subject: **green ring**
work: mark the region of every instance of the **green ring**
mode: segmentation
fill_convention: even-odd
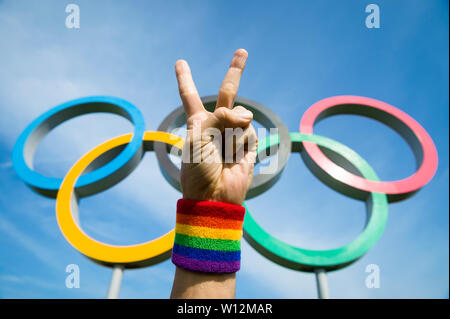
[[[297,247],[286,243],[272,236],[261,227],[255,220],[244,203],[246,210],[244,225],[244,237],[252,247],[267,258],[278,264],[288,268],[311,272],[318,268],[322,268],[328,271],[342,268],[354,262],[361,257],[377,242],[384,230],[388,215],[388,203],[386,194],[371,192],[366,201],[367,215],[365,230],[353,241],[344,246],[335,249],[325,250],[310,250]],[[302,142],[312,142],[339,155],[358,170],[363,177],[371,180],[378,181],[378,177],[369,164],[354,151],[339,142],[317,135],[311,135],[294,132],[290,134],[292,145],[292,151],[303,152]],[[279,143],[279,135],[272,135],[259,142],[258,154]],[[334,187],[330,182],[329,186]]]

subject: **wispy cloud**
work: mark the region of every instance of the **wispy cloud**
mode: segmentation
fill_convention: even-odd
[[[54,268],[58,267],[58,263],[54,262],[57,260],[57,255],[53,254],[49,248],[42,245],[32,237],[20,230],[13,224],[0,214],[0,229],[3,234],[8,236],[12,239],[21,247],[25,249],[32,254],[34,260],[39,260],[44,266],[49,266]]]
[[[12,168],[12,163],[11,161],[8,161],[0,163],[0,169],[7,169]]]

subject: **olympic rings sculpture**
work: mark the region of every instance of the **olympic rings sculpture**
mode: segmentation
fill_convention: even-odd
[[[268,174],[256,174],[248,191],[247,200],[263,193],[273,186],[280,177],[291,153],[298,152],[314,175],[331,188],[343,194],[366,202],[367,220],[365,229],[354,241],[337,249],[323,250],[310,250],[293,246],[272,236],[258,224],[244,202],[247,211],[244,223],[244,238],[260,253],[277,264],[296,270],[313,271],[319,267],[329,271],[342,268],[359,259],[377,242],[386,225],[388,213],[388,202],[399,201],[411,196],[431,180],[437,169],[438,157],[436,148],[431,138],[422,126],[406,113],[386,103],[365,97],[351,96],[337,96],[318,101],[307,110],[300,121],[300,133],[290,133],[280,118],[264,105],[238,96],[234,103],[244,106],[253,112],[255,120],[268,129],[276,127],[277,133],[260,141],[258,147],[258,158],[262,158],[269,153],[277,153],[278,159],[276,170]],[[173,111],[161,124],[157,131],[146,131],[143,117],[139,110],[129,102],[115,97],[99,96],[77,99],[64,103],[46,112],[34,120],[19,137],[14,147],[12,156],[14,168],[21,179],[30,187],[41,195],[56,198],[56,215],[59,227],[68,242],[81,253],[96,262],[106,266],[120,265],[126,268],[144,267],[164,261],[170,257],[174,239],[174,229],[160,237],[141,244],[124,246],[105,244],[90,237],[81,229],[78,216],[78,202],[81,198],[98,193],[118,183],[131,173],[138,164],[146,151],[155,151],[163,176],[176,190],[181,190],[179,169],[169,158],[169,146],[182,150],[184,139],[169,132],[187,122],[182,106]],[[338,142],[312,133],[314,125],[322,119],[337,114],[356,114],[376,119],[397,131],[408,143],[414,152],[418,169],[416,173],[405,179],[392,182],[381,182],[369,164],[354,151]],[[135,126],[134,132],[113,138],[97,146],[80,158],[62,179],[48,177],[33,171],[33,155],[40,142],[49,131],[61,123],[79,115],[95,112],[106,112],[118,114],[130,120]],[[209,96],[201,99],[207,110],[213,110],[218,96]],[[327,149],[326,156],[320,149]]]

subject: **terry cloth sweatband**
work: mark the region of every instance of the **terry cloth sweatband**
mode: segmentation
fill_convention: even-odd
[[[198,201],[183,199],[177,201],[177,208],[175,234],[175,241],[172,252],[172,262],[177,266],[181,268],[193,271],[213,273],[232,273],[240,270],[240,241],[242,236],[242,232],[245,210],[243,206],[220,202],[206,201]]]

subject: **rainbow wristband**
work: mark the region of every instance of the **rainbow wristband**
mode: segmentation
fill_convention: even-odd
[[[242,235],[242,231],[245,212],[245,208],[242,206],[220,202],[204,201],[198,201],[183,199],[177,201],[177,209],[175,233],[175,241],[172,252],[172,262],[178,267],[193,271],[216,273],[232,273],[240,270],[240,242]]]

